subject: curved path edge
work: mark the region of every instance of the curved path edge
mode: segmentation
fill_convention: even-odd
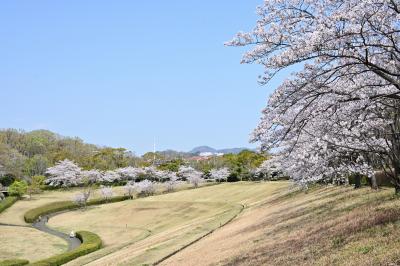
[[[40,219],[32,224],[32,227],[38,230],[58,237],[64,240],[68,243],[68,247],[67,251],[69,251],[73,250],[77,248],[82,244],[79,238],[75,237],[70,237],[69,235],[51,228],[46,225],[46,224],[50,218],[55,216],[66,212],[67,211],[63,211],[54,213],[51,214],[45,215]]]

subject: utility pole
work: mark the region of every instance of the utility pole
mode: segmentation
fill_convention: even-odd
[[[156,152],[155,154],[156,150],[156,145],[155,138],[154,136],[153,143],[153,165],[155,165],[156,156]]]

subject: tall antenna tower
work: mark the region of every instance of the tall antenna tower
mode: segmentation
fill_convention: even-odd
[[[156,145],[155,136],[153,139],[153,165],[155,165],[156,155]]]

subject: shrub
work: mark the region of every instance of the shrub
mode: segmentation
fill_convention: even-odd
[[[20,259],[8,259],[10,260],[6,260],[0,261],[0,266],[20,266],[28,264],[29,262],[28,260]]]
[[[8,190],[9,194],[13,196],[22,197],[27,191],[27,189],[28,185],[26,181],[15,181],[9,186]]]
[[[95,251],[102,247],[102,242],[99,236],[91,232],[87,231],[80,231],[75,234],[81,240],[82,244],[79,247],[71,251],[66,252],[58,255],[53,256],[49,258],[32,263],[31,265],[40,266],[56,266],[64,264],[72,260]]]
[[[6,197],[4,200],[0,201],[0,213],[14,204],[18,199],[17,197],[9,196],[11,197]]]
[[[61,201],[59,202],[55,202],[51,203],[32,209],[28,211],[24,214],[24,218],[27,223],[32,223],[38,219],[38,217],[44,215],[61,211],[66,210],[76,209],[80,207],[81,206],[76,203],[71,201]],[[96,205],[115,202],[126,200],[131,198],[128,196],[119,196],[115,197],[110,198],[112,199],[107,200],[103,199],[103,198],[91,200],[87,202],[87,206]]]

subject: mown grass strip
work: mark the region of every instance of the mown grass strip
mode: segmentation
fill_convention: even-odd
[[[13,205],[18,199],[17,197],[11,196],[10,197],[6,197],[4,200],[0,201],[0,213],[2,212]],[[1,263],[0,265],[1,266]]]
[[[26,265],[30,262],[28,260],[20,259],[8,259],[10,260],[6,260],[0,261],[0,266],[19,266]]]
[[[32,209],[28,211],[24,214],[24,218],[25,222],[30,223],[34,222],[41,216],[61,211],[68,210],[77,209],[81,207],[81,206],[77,204],[72,201],[60,201],[51,203]],[[131,198],[128,196],[117,196],[109,199],[97,199],[91,200],[87,202],[87,206],[97,205],[116,202],[123,201]]]
[[[64,264],[81,256],[88,254],[97,250],[102,247],[102,243],[101,239],[98,235],[88,231],[80,231],[75,234],[81,240],[82,244],[79,247],[71,251],[66,252],[55,256],[32,263],[31,265],[38,266],[56,266]]]

